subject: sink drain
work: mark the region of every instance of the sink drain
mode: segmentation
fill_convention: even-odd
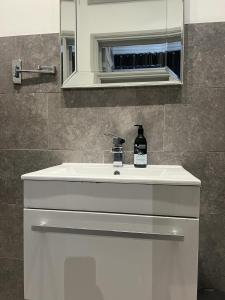
[[[120,173],[117,169],[115,172],[114,170],[114,175],[120,175]]]

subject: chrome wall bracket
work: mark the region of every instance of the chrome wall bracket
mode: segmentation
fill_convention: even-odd
[[[39,65],[38,64],[37,69],[33,70],[26,69],[22,69],[22,60],[20,59],[16,59],[18,60],[13,60],[12,65],[12,69],[13,83],[16,84],[22,84],[22,73],[28,73],[47,74],[52,74],[52,75],[56,74],[56,67],[52,65],[46,66]]]

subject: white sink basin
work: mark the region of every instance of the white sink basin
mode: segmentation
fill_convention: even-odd
[[[23,175],[22,180],[46,180],[88,182],[104,182],[127,183],[150,184],[182,185],[191,185],[200,186],[200,180],[195,177],[187,171],[182,166],[160,165],[152,165],[142,169],[135,168],[130,165],[125,165],[119,169],[110,164],[87,164],[65,163],[64,164],[56,166],[39,171]],[[113,174],[118,170],[117,174]]]

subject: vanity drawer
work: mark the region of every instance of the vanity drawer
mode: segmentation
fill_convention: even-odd
[[[198,219],[144,216],[136,215],[83,212],[41,210],[35,209],[24,209],[24,265],[25,287],[25,299],[34,300],[116,300],[169,300],[196,300],[197,290],[198,231]]]
[[[187,217],[191,217],[198,218],[200,205],[200,186],[176,185],[159,185],[137,184],[100,183],[86,182],[49,181],[40,181],[24,180],[24,207],[29,208],[54,209],[59,210],[89,211],[136,214]]]

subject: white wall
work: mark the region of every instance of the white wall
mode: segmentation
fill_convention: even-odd
[[[189,24],[190,23],[197,23],[214,22],[218,22],[225,21],[225,0],[184,0],[185,2],[185,23]]]
[[[0,0],[0,36],[8,36],[32,34],[47,33],[54,33],[59,32],[59,0]],[[225,0],[185,0],[185,23],[191,23],[212,22],[225,21]]]
[[[7,36],[24,35],[31,34],[50,33],[54,33],[59,32],[59,0],[0,0],[0,36]]]

